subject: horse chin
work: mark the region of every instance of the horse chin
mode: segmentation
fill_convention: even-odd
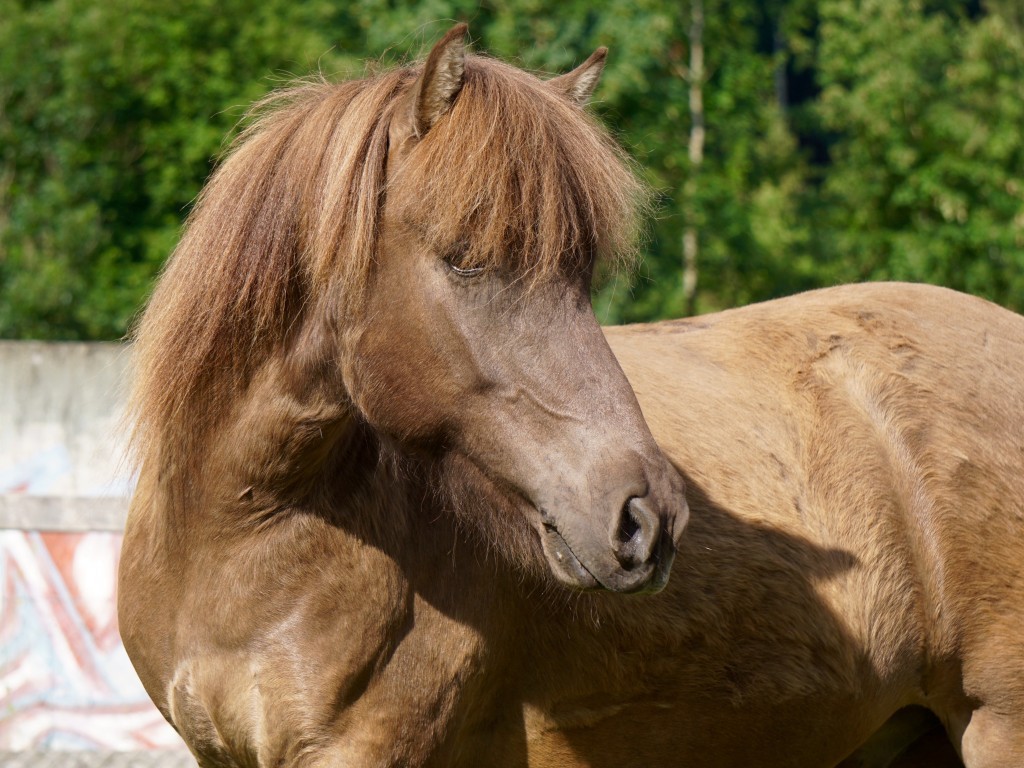
[[[500,555],[505,562],[517,571],[534,579],[545,580],[549,571],[532,520],[537,513],[533,504],[521,493],[509,486],[501,484],[486,473],[466,455],[450,451],[436,465],[432,485],[442,491],[446,505],[460,523],[461,528],[472,536],[477,543]]]

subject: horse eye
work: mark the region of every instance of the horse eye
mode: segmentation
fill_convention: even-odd
[[[484,267],[462,268],[455,265],[449,262],[450,269],[457,275],[461,277],[473,277],[479,275],[484,271]]]
[[[457,249],[448,254],[445,258],[446,263],[453,273],[461,277],[467,278],[476,276],[480,274],[485,270],[483,266],[470,267],[460,266],[465,263],[466,257],[466,251],[463,249]]]

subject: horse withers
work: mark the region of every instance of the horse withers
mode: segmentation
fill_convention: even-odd
[[[1024,320],[993,305],[942,289],[895,284],[838,288],[692,320],[601,331],[589,306],[594,265],[629,259],[646,194],[625,157],[584,109],[605,61],[602,48],[571,73],[544,81],[493,59],[467,54],[460,24],[419,64],[340,84],[309,81],[265,99],[202,194],[136,333],[135,444],[141,470],[123,545],[119,608],[124,642],[147,690],[204,766],[889,766],[951,740],[942,760],[978,768],[1018,765],[1023,760],[1024,366]]]

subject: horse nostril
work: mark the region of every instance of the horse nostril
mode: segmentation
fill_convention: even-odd
[[[630,542],[639,531],[641,527],[641,523],[635,518],[631,509],[631,499],[625,506],[621,515],[618,530],[618,540],[620,544],[626,544]]]
[[[640,497],[631,497],[622,508],[616,529],[613,547],[617,559],[624,569],[630,569],[649,562],[660,534],[660,525],[657,517]]]

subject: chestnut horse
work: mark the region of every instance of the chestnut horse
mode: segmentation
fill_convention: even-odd
[[[310,81],[267,100],[204,191],[137,332],[134,416],[140,475],[125,536],[120,581],[120,627],[131,659],[156,704],[205,766],[742,766],[815,768],[922,764],[996,768],[1024,765],[1024,319],[978,299],[937,288],[887,284],[835,288],[701,318],[601,331],[589,305],[594,264],[628,257],[645,196],[623,154],[583,109],[604,64],[603,48],[571,73],[545,81],[492,59],[467,55],[461,24],[436,44],[424,63],[341,84]]]

